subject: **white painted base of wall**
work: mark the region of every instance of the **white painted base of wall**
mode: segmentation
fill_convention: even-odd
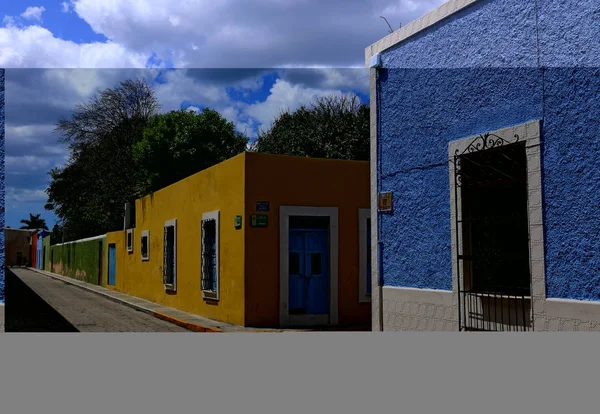
[[[448,291],[408,288],[383,287],[383,319],[384,331],[458,331],[458,318],[457,293]],[[533,331],[600,331],[600,302],[554,299],[544,299],[534,298]],[[375,321],[378,317],[378,301],[374,301],[373,306],[373,331],[380,331],[379,326]]]
[[[408,288],[383,287],[383,331],[458,331],[458,309],[454,302],[453,291],[448,291]],[[378,309],[373,309],[373,313],[378,313]],[[378,330],[374,323],[374,330]]]

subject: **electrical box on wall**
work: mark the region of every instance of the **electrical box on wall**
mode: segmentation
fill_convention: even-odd
[[[381,68],[382,65],[381,56],[380,54],[376,54],[372,56],[371,55],[369,66],[371,68]]]
[[[251,218],[251,226],[254,227],[267,227],[268,225],[268,216],[266,215],[252,215]]]
[[[393,202],[393,193],[391,192],[383,192],[378,194],[378,210],[381,212],[391,212],[393,207],[392,200]]]

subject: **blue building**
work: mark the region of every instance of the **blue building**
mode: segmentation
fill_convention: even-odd
[[[43,252],[43,239],[51,234],[47,231],[42,229],[34,236],[37,237],[36,252],[36,268],[42,270],[44,269],[44,265],[45,259]]]
[[[371,157],[373,276],[372,297],[374,330],[521,331],[600,331],[600,3],[596,0],[565,1],[549,0],[451,0],[429,14],[405,26],[366,49],[366,63],[371,69]]]

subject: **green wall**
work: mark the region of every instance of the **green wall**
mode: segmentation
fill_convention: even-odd
[[[42,270],[50,271],[51,270],[50,261],[50,257],[51,237],[49,234],[48,236],[43,238],[42,243],[42,257],[43,265]],[[44,256],[44,251],[46,252],[45,255],[45,259]]]
[[[100,258],[99,244],[102,244],[102,259],[106,254],[106,237],[99,239],[79,241],[60,245],[49,246],[50,241],[48,241],[45,270],[58,274],[76,279],[97,285],[99,281],[98,277]],[[102,268],[102,279],[101,284],[105,284],[107,271],[103,259]],[[46,246],[46,240],[43,240],[43,246]]]

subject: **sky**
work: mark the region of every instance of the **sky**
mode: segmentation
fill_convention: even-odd
[[[86,102],[97,90],[115,86],[121,80],[143,76],[154,88],[164,111],[187,108],[195,110],[207,107],[217,110],[242,132],[254,138],[259,128],[267,129],[281,109],[294,109],[326,94],[355,94],[368,103],[369,76],[364,66],[364,49],[388,34],[388,26],[379,16],[385,16],[395,30],[441,5],[445,0],[264,0],[142,0],[120,1],[111,0],[33,1],[24,0],[0,2],[0,67],[6,68],[5,102],[6,172],[6,225],[16,228],[29,213],[41,214],[51,228],[57,219],[52,213],[44,210],[49,169],[63,166],[69,154],[53,132],[55,124],[61,116],[68,116],[75,105]]]

